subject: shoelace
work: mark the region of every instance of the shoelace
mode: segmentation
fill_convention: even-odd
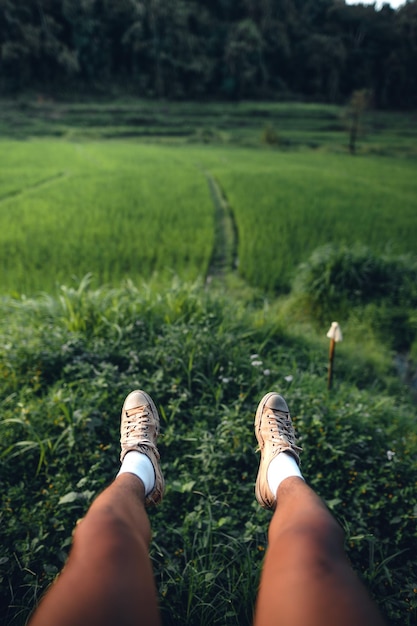
[[[289,419],[285,414],[280,413],[269,410],[271,411],[267,414],[268,424],[272,433],[271,439],[277,440],[272,442],[273,447],[279,443],[279,440],[283,440],[297,449],[299,449],[295,442],[295,435],[292,424]]]
[[[124,423],[123,439],[128,439],[133,435],[138,442],[149,445],[154,446],[154,443],[150,441],[149,437],[150,421],[150,411],[145,405],[141,411],[136,411],[129,414],[131,412],[126,410],[126,417]]]

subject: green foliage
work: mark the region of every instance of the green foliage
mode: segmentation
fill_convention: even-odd
[[[414,179],[414,164],[409,164],[408,174],[396,161],[372,162],[363,158],[354,160],[344,155],[332,155],[317,153],[288,153],[244,151],[227,166],[211,169],[219,181],[233,211],[238,233],[239,272],[249,282],[270,292],[287,292],[298,265],[309,257],[315,249],[330,242],[351,246],[357,243],[369,246],[375,255],[383,252],[391,244],[394,250],[404,253],[413,253],[416,234],[413,224],[415,188]]]
[[[410,256],[395,257],[386,255],[375,255],[372,250],[364,246],[345,247],[328,245],[315,251],[307,263],[303,264],[300,268],[295,281],[295,290],[304,306],[309,309],[314,318],[322,323],[330,318],[347,319],[359,309],[362,316],[377,333],[382,341],[398,351],[408,350],[416,337],[417,329],[414,312],[417,302],[417,260]]]
[[[85,512],[93,497],[114,477],[118,464],[119,411],[125,396],[132,388],[144,388],[154,397],[160,410],[162,431],[160,448],[167,489],[162,506],[150,512],[154,536],[152,555],[164,624],[250,624],[270,515],[255,503],[253,489],[258,463],[253,432],[253,413],[265,390],[278,389],[288,398],[304,450],[302,460],[305,477],[326,501],[346,530],[348,553],[356,570],[365,578],[375,598],[393,625],[412,626],[416,617],[416,472],[417,438],[414,421],[414,407],[404,392],[389,395],[384,379],[373,374],[370,390],[358,390],[353,376],[356,355],[339,372],[333,394],[326,394],[326,348],[321,344],[290,336],[269,314],[207,291],[202,285],[174,281],[166,291],[128,283],[116,289],[92,289],[88,277],[79,285],[61,288],[56,296],[14,299],[5,297],[0,301],[0,334],[1,464],[0,477],[1,497],[0,598],[5,624],[21,624],[64,563],[70,545],[73,525]]]
[[[3,138],[27,139],[37,137],[63,138],[77,141],[120,138],[126,140],[140,137],[143,141],[166,144],[203,143],[259,147],[259,139],[265,126],[269,126],[279,130],[280,146],[296,149],[301,147],[318,148],[346,153],[346,111],[344,106],[289,101],[267,102],[242,101],[237,103],[221,102],[182,102],[151,101],[134,98],[109,97],[100,101],[88,99],[81,101],[36,100],[29,96],[16,99],[3,99],[0,111],[0,133]],[[357,148],[357,153],[390,156],[415,156],[417,131],[412,112],[400,113],[372,110],[364,115],[366,131]],[[48,151],[45,145],[43,153]]]
[[[280,139],[279,135],[273,125],[269,124],[266,124],[262,132],[261,141],[267,145],[276,146],[280,144]]]
[[[349,126],[349,150],[351,154],[356,154],[356,143],[358,135],[361,131],[361,122],[364,112],[370,105],[372,96],[369,90],[363,89],[354,91],[350,99],[347,112],[347,118]]]
[[[0,299],[0,490],[1,494],[0,603],[5,626],[21,625],[66,560],[74,524],[118,470],[119,410],[128,391],[144,387],[156,400],[162,419],[161,454],[167,489],[163,505],[150,513],[154,536],[152,554],[164,624],[250,624],[270,516],[254,502],[253,489],[257,468],[252,423],[256,404],[265,391],[276,389],[287,395],[303,445],[303,471],[345,528],[348,554],[393,626],[411,626],[416,620],[416,454],[415,407],[394,373],[388,348],[416,350],[416,265],[408,255],[415,247],[415,166],[412,160],[350,158],[342,154],[248,150],[215,146],[170,147],[137,145],[133,142],[4,142],[0,178],[0,259],[4,269],[1,293],[15,292]],[[336,362],[336,383],[330,396],[326,388],[327,343],[309,329],[309,336],[292,334],[303,317],[330,321],[335,311],[343,314],[350,306],[347,337],[376,333],[385,340],[371,355],[367,345],[344,341]],[[234,259],[234,237],[238,236],[240,274],[246,279],[246,300],[224,295],[238,277],[220,283],[221,295],[203,285],[213,253],[214,234],[223,211],[228,213],[228,231],[221,230],[222,259]],[[291,119],[299,125],[300,144],[320,135],[330,118],[339,125],[338,111],[314,105],[292,106]],[[289,289],[298,264],[304,261],[297,288],[284,307],[282,299],[271,304],[264,292]],[[223,124],[237,123],[266,113],[262,105],[241,104]],[[110,109],[103,106],[97,128],[104,129]],[[198,122],[180,131],[219,127]],[[77,130],[86,122],[84,109],[74,123]],[[252,127],[254,143],[259,144],[259,123]],[[347,244],[314,251],[330,241]],[[205,109],[218,118],[224,107]],[[215,142],[216,136],[203,133],[200,139]],[[279,117],[284,108],[267,109]],[[397,256],[384,253],[388,243]]]
[[[228,201],[236,232],[240,275],[251,284],[271,292],[288,292],[297,266],[307,260],[315,249],[330,242],[367,244],[375,257],[389,246],[398,253],[413,253],[417,236],[414,199],[416,191],[415,166],[413,160],[378,159],[308,151],[286,152],[207,146],[174,147],[139,144],[127,141],[74,143],[55,141],[36,140],[29,142],[5,142],[0,160],[2,173],[0,177],[0,260],[4,269],[1,292],[34,294],[91,273],[96,283],[116,285],[125,278],[150,281],[155,274],[160,280],[173,272],[188,280],[207,275],[214,245],[215,213],[206,177],[215,179]]]
[[[81,146],[65,144],[61,152],[58,144],[37,143],[17,147],[11,159],[4,154],[5,161],[4,176],[9,173],[16,185],[19,171],[23,168],[35,181],[8,193],[0,205],[2,263],[4,268],[2,291],[19,293],[53,289],[60,282],[92,272],[99,283],[116,282],[127,277],[149,279],[154,273],[171,274],[175,270],[188,279],[195,279],[201,272],[206,273],[211,254],[213,238],[213,215],[205,177],[187,162],[179,161],[151,146],[138,150],[136,146],[115,144]],[[55,170],[51,172],[51,161],[55,158]],[[20,156],[20,166],[15,165]]]
[[[104,2],[100,0],[56,0],[39,4],[2,0],[2,10],[0,84],[3,93],[15,94],[34,89],[41,101],[45,94],[122,92],[148,97],[179,99],[243,98],[253,99],[295,96],[335,103],[343,102],[353,91],[365,88],[373,90],[377,107],[414,107],[417,95],[414,74],[417,52],[414,34],[417,20],[416,2],[407,2],[395,12],[385,5],[380,11],[374,6],[350,6],[335,0],[312,3],[288,0],[284,3],[265,0],[258,6],[245,2],[200,2],[193,0]]]
[[[357,560],[362,563],[362,574],[375,595],[381,598],[381,603],[392,624],[403,618],[412,620],[409,607],[415,607],[415,594],[411,595],[410,581],[415,579],[414,573],[402,583],[405,593],[395,594],[392,586],[396,576],[408,576],[403,566],[417,538],[415,530],[415,508],[413,492],[415,479],[414,470],[409,474],[410,453],[417,442],[411,416],[404,420],[403,407],[395,400],[379,394],[364,394],[345,387],[331,402],[319,396],[306,398],[303,392],[295,391],[293,399],[297,416],[297,425],[301,438],[301,444],[309,451],[306,455],[306,473],[314,487],[325,496],[328,504],[345,529],[348,551],[353,563]]]

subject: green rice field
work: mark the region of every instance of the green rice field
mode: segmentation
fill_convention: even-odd
[[[128,277],[135,282],[175,274],[186,279],[207,278],[214,252],[216,224],[215,202],[210,191],[210,181],[215,182],[220,198],[231,216],[235,241],[227,244],[236,248],[238,273],[252,285],[276,292],[288,291],[297,267],[317,248],[328,243],[363,243],[376,252],[413,253],[417,239],[416,199],[417,187],[415,159],[363,156],[351,157],[347,154],[313,150],[285,151],[212,145],[188,146],[150,145],[131,140],[69,142],[57,139],[34,139],[27,141],[2,140],[0,144],[0,242],[1,292],[30,294],[52,290],[58,285],[91,273],[96,284],[116,285]]]

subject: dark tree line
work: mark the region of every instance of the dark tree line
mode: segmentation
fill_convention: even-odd
[[[30,89],[37,89],[43,92],[104,90],[112,85],[141,96],[176,98],[268,98],[291,95],[337,103],[343,101],[355,90],[366,89],[372,91],[375,105],[381,107],[409,107],[417,105],[417,0],[411,0],[396,12],[387,5],[377,12],[373,6],[357,5],[348,7],[343,0],[0,0],[0,86],[2,94],[11,94]]]

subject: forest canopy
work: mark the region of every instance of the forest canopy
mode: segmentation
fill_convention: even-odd
[[[365,89],[372,93],[374,106],[381,108],[409,108],[417,105],[417,0],[410,0],[396,11],[386,4],[378,11],[374,5],[346,5],[344,0],[79,0],[0,0],[0,87],[2,95],[15,95],[32,89],[44,94],[98,93],[116,89],[141,97],[180,99],[243,99],[300,98],[335,103],[344,102],[354,90]]]

